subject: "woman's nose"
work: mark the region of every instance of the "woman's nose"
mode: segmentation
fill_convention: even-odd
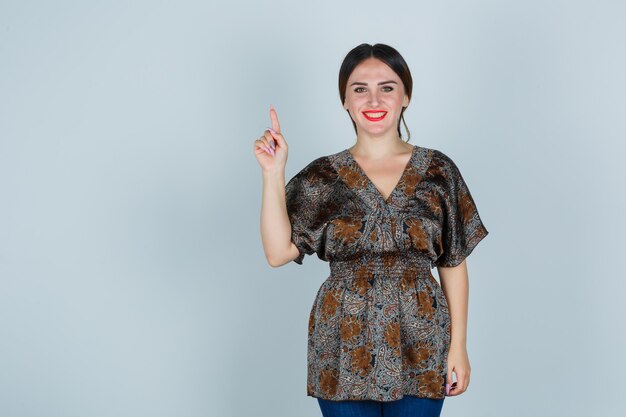
[[[371,92],[369,96],[369,101],[371,105],[375,105],[377,104],[379,99],[378,98],[378,93],[376,92]]]

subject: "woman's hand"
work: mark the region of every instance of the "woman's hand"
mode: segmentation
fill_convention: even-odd
[[[288,153],[288,147],[286,142],[281,133],[280,126],[275,108],[270,105],[270,115],[272,127],[265,130],[263,135],[254,142],[254,149],[255,155],[263,171],[270,172],[280,170],[284,170],[286,164]]]
[[[446,379],[446,387],[450,383],[449,391],[445,394],[451,396],[459,395],[466,391],[470,380],[470,372],[471,370],[466,348],[464,347],[459,347],[451,346],[448,353],[447,364],[448,369]],[[457,381],[452,384],[452,374],[453,370],[456,375]]]

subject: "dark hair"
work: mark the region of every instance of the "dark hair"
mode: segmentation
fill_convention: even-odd
[[[398,51],[392,47],[384,44],[379,43],[372,45],[366,43],[362,43],[350,51],[344,59],[340,68],[338,85],[341,102],[343,107],[346,95],[346,88],[349,77],[357,65],[371,57],[378,59],[388,65],[399,77],[403,81],[405,91],[410,101],[411,97],[413,83],[411,74],[407,64]],[[400,118],[403,123],[408,134],[407,143],[410,138],[410,132],[404,120],[403,114],[406,107],[403,107]],[[399,119],[397,128],[400,138],[402,138]],[[350,115],[355,132],[357,132],[356,124]]]

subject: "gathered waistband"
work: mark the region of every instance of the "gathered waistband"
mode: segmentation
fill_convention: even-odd
[[[383,276],[388,278],[401,277],[407,270],[420,271],[426,272],[426,274],[417,274],[426,276],[430,275],[431,261],[427,256],[413,253],[396,252],[395,253],[368,254],[354,259],[329,261],[330,275],[329,280],[353,278],[358,274],[366,273],[375,276]]]

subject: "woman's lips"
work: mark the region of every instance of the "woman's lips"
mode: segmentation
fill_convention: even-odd
[[[362,113],[367,120],[372,121],[378,121],[383,120],[387,113],[386,111],[364,111]]]

